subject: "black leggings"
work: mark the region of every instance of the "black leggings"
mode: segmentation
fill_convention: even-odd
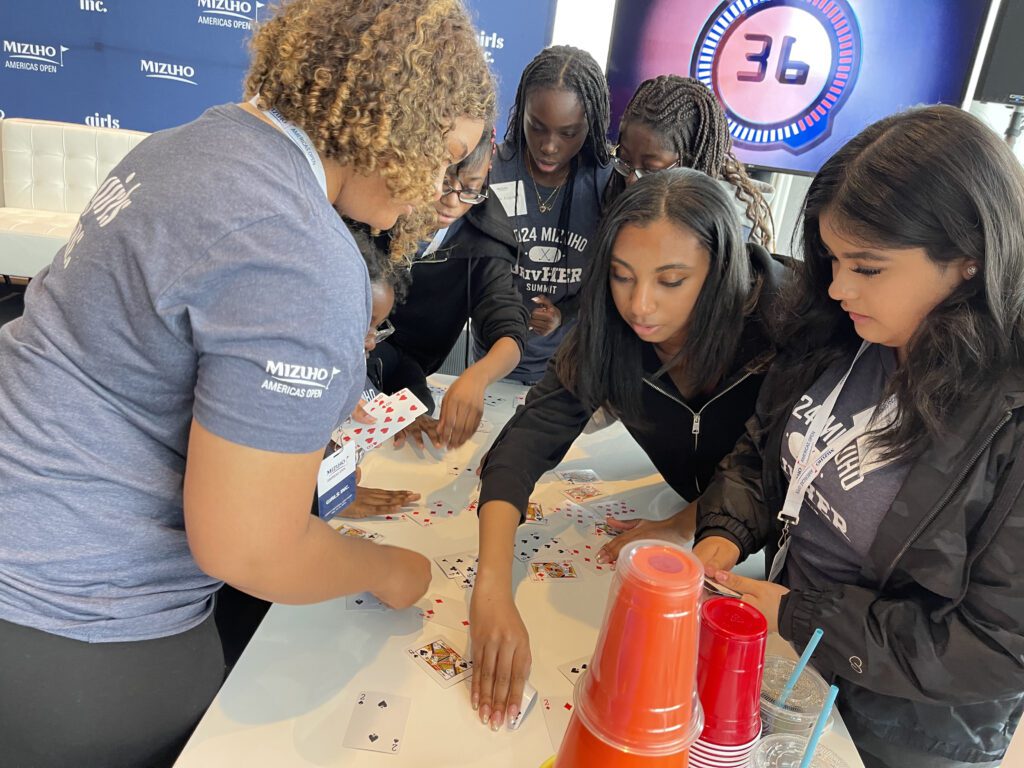
[[[178,635],[146,641],[110,643],[85,643],[0,620],[0,763],[7,768],[134,768],[171,766],[224,680],[224,660],[213,614],[196,627]]]

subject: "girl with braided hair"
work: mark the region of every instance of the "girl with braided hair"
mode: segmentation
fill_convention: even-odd
[[[721,181],[733,197],[744,228],[744,235],[771,250],[773,238],[773,223],[768,201],[774,190],[770,185],[751,179],[734,155],[726,117],[721,106],[707,87],[695,79],[673,75],[662,75],[642,82],[626,107],[620,122],[619,141],[612,161],[618,174],[610,184],[605,199],[613,199],[622,189],[644,175],[673,167],[691,167]]]
[[[491,188],[511,220],[517,243],[514,272],[521,297],[530,315],[530,334],[518,365],[508,377],[530,385],[540,380],[546,364],[576,320],[578,297],[587,261],[585,254],[599,223],[602,193],[611,175],[607,130],[610,118],[608,87],[601,67],[587,52],[570,46],[553,46],[542,51],[527,65],[521,77],[505,135],[491,169]],[[475,345],[477,358],[487,351]]]

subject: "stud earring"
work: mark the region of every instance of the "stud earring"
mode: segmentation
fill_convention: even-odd
[[[972,278],[976,276],[978,272],[978,267],[974,265],[970,265],[966,270],[968,278]]]

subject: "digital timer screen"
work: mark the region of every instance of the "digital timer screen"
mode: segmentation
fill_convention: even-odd
[[[847,140],[876,119],[914,105],[940,103],[961,104],[989,6],[989,0],[705,0],[619,0],[609,56],[608,77],[612,95],[613,127],[638,84],[659,74],[682,74],[698,79],[713,91],[726,112],[737,156],[743,162],[763,168],[812,173]]]

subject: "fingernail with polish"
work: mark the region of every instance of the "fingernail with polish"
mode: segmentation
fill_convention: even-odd
[[[507,712],[507,725],[511,728],[518,715],[518,707],[512,705]]]
[[[480,717],[482,724],[487,724],[490,718],[490,708],[485,704],[480,711]]]
[[[504,719],[501,712],[496,711],[494,715],[491,719],[491,731],[498,731]]]

